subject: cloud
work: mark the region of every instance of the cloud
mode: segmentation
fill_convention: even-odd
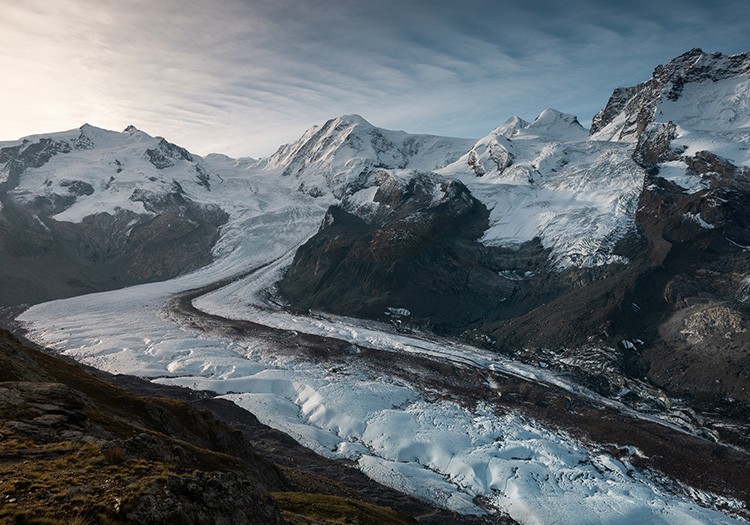
[[[216,150],[233,155],[269,155],[279,144],[296,139],[310,125],[344,113],[360,113],[377,125],[417,132],[479,137],[514,113],[529,118],[549,106],[590,119],[617,85],[631,85],[648,77],[653,67],[695,46],[735,53],[750,47],[744,21],[750,18],[747,2],[633,1],[614,4],[592,1],[442,1],[350,0],[346,2],[273,0],[171,1],[124,0],[116,3],[91,0],[8,0],[0,14],[0,69],[10,73],[2,84],[0,138],[12,139],[22,135],[73,127],[85,122],[120,130],[130,123],[203,154]]]

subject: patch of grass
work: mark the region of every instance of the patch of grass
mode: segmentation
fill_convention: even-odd
[[[25,448],[4,449],[5,456],[0,464],[0,523],[34,524],[119,523],[118,515],[121,506],[142,494],[151,483],[166,478],[172,467],[164,463],[134,458],[128,458],[114,450],[103,450],[97,445],[78,442],[60,442],[55,444]]]
[[[346,498],[331,495],[291,492],[276,492],[271,494],[282,511],[283,517],[293,525],[329,524],[334,525],[416,525],[416,521],[410,517],[396,510]]]

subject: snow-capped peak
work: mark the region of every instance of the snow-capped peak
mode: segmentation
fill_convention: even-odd
[[[80,222],[87,216],[102,212],[114,215],[120,210],[128,210],[137,214],[145,214],[144,195],[159,196],[174,194],[177,188],[182,196],[201,198],[204,193],[211,189],[212,179],[204,161],[186,150],[159,137],[153,137],[131,126],[122,132],[107,130],[86,123],[77,128],[61,132],[30,136],[14,142],[0,144],[0,156],[5,162],[0,162],[0,183],[5,183],[11,199],[19,205],[24,206],[34,203],[50,203],[45,213],[57,221]],[[12,171],[15,175],[10,179],[7,174]]]
[[[621,239],[630,226],[643,180],[643,171],[632,159],[628,145],[589,141],[587,132],[574,116],[548,108],[529,124],[515,116],[475,143],[469,152],[454,163],[437,172],[446,176],[459,178],[490,211],[490,226],[481,241],[489,245],[518,245],[538,237],[559,267],[594,266],[623,261],[612,255],[613,241]]]
[[[713,130],[733,130],[750,127],[750,52],[726,56],[720,53],[706,53],[699,49],[693,49],[677,57],[667,64],[656,67],[651,79],[632,87],[616,89],[604,109],[595,116],[592,123],[592,138],[600,140],[613,140],[635,142],[643,131],[654,122],[672,122],[678,126],[692,129]]]
[[[473,139],[460,139],[426,135],[415,135],[376,127],[359,115],[353,114],[331,119],[321,126],[315,126],[307,130],[299,140],[281,147],[270,157],[261,161],[265,170],[277,171],[282,177],[286,177],[303,192],[318,196],[331,193],[340,199],[348,192],[357,190],[373,169],[414,169],[420,171],[431,171],[449,164],[457,159],[471,147]]]
[[[512,116],[502,124],[491,132],[490,135],[504,135],[505,137],[512,138],[520,130],[529,126],[529,122],[517,116]]]
[[[548,108],[543,111],[529,124],[524,129],[524,134],[552,138],[556,140],[571,141],[585,140],[588,135],[588,131],[580,124],[576,116],[564,113],[554,109]]]

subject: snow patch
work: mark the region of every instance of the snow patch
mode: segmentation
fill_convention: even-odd
[[[688,212],[683,215],[685,218],[698,224],[702,227],[701,228],[710,230],[715,228],[715,226],[707,222],[701,217],[700,213],[690,213]]]

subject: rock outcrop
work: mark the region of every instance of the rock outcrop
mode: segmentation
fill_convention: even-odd
[[[537,243],[530,243],[516,250],[484,247],[478,240],[487,225],[488,211],[460,182],[429,174],[411,173],[395,174],[383,171],[375,175],[378,179],[373,201],[365,208],[349,201],[329,209],[318,233],[299,249],[292,265],[278,286],[281,294],[295,306],[381,319],[393,318],[393,309],[404,309],[410,314],[399,321],[415,323],[442,333],[457,333],[491,315],[510,316],[525,303],[543,301],[538,292],[546,274],[547,252]]]

